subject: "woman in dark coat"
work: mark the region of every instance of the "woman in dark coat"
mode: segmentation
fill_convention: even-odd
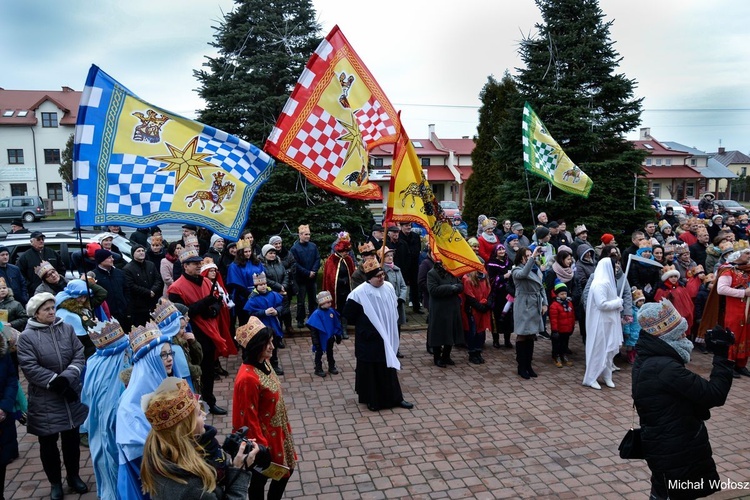
[[[493,310],[495,322],[495,328],[492,334],[493,338],[493,347],[500,349],[499,336],[502,332],[504,339],[504,346],[507,348],[513,348],[510,338],[513,329],[512,304],[507,308],[509,291],[506,285],[511,278],[511,270],[513,263],[509,258],[505,246],[499,242],[495,247],[489,259],[485,265],[492,291],[493,305]]]
[[[10,355],[9,343],[4,335],[0,332],[0,498],[4,498],[4,489],[7,464],[11,462],[18,457],[19,453],[14,415],[14,409],[19,386],[18,374]]]
[[[710,418],[709,409],[724,405],[732,383],[733,362],[726,360],[730,342],[725,331],[713,331],[718,341],[714,346],[713,370],[708,381],[686,368],[693,347],[691,341],[686,338],[687,323],[668,300],[660,303],[647,303],[639,309],[638,322],[642,328],[636,348],[637,355],[632,372],[632,395],[640,420],[643,452],[652,476],[651,499],[691,499],[706,496],[721,489],[717,484],[720,480],[714,461],[707,431],[704,421]]]
[[[427,287],[429,295],[429,324],[432,325],[429,329],[428,345],[433,348],[434,364],[439,367],[444,368],[455,363],[450,356],[453,345],[463,343],[463,329],[461,319],[461,302],[460,295],[463,290],[463,285],[460,279],[450,274],[444,267],[441,262],[435,262],[434,268],[427,273]]]
[[[79,401],[82,388],[81,375],[84,365],[84,347],[78,339],[72,326],[55,316],[55,297],[47,292],[32,297],[27,304],[27,312],[30,318],[26,329],[18,340],[18,353],[19,364],[28,382],[28,433],[38,436],[42,466],[52,488],[51,499],[63,499],[62,477],[60,458],[57,442],[60,437],[68,486],[78,493],[87,493],[88,487],[79,476],[79,427],[87,417],[88,408]]]

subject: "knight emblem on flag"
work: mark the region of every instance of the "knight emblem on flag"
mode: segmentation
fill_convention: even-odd
[[[245,225],[252,199],[256,191],[269,176],[274,163],[271,157],[252,144],[219,130],[161,109],[143,101],[96,66],[91,67],[79,109],[74,145],[74,193],[78,225],[119,224],[136,227],[148,227],[160,223],[190,223],[206,227],[227,238],[236,239]]]

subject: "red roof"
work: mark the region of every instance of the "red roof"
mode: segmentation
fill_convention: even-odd
[[[670,166],[650,167],[642,169],[646,172],[646,179],[671,179],[675,178],[680,179],[684,179],[703,178],[703,176],[696,170],[688,166],[680,165],[676,166]]]
[[[27,126],[37,124],[36,110],[45,102],[51,101],[63,114],[59,121],[59,125],[76,125],[77,113],[82,93],[81,91],[75,91],[67,86],[59,91],[10,90],[0,89],[0,125],[12,125]],[[11,112],[11,116],[4,116]]]
[[[648,140],[637,140],[631,141],[636,149],[648,151],[651,156],[679,156],[686,157],[691,156],[689,153],[682,151],[670,149],[655,139],[652,138]]]
[[[448,156],[448,150],[452,150],[457,156],[470,156],[475,146],[474,139],[439,139],[445,150],[438,149],[429,139],[411,139],[412,143],[415,144],[415,150],[418,156]],[[385,144],[371,149],[371,155],[376,156],[393,156],[393,144]],[[417,142],[421,147],[416,146]]]
[[[431,182],[434,181],[455,181],[455,177],[447,166],[439,165],[433,165],[425,167],[427,171],[427,180]],[[462,180],[467,180],[472,173],[472,168],[467,166],[458,167]]]

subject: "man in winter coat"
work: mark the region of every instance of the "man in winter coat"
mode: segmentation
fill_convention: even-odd
[[[300,225],[298,229],[299,240],[295,242],[290,251],[294,257],[296,264],[296,281],[298,286],[297,307],[296,315],[297,321],[297,329],[304,329],[304,324],[307,313],[305,307],[305,299],[307,298],[309,313],[312,313],[317,307],[317,274],[321,264],[321,260],[318,248],[315,244],[310,241],[311,237],[310,229],[308,225]]]
[[[118,321],[125,331],[129,331],[131,326],[131,322],[128,311],[128,304],[127,297],[129,296],[125,274],[122,270],[115,267],[113,253],[108,250],[100,249],[95,251],[95,259],[97,263],[97,267],[94,271],[95,277],[98,284],[107,290],[107,305],[112,316]]]
[[[30,297],[34,295],[36,289],[42,282],[41,278],[36,274],[35,268],[39,266],[42,261],[47,261],[54,267],[61,276],[65,276],[66,268],[58,252],[45,246],[45,235],[39,231],[35,231],[30,234],[31,248],[24,252],[20,257],[18,261],[18,266],[27,283],[28,296]]]
[[[687,323],[668,300],[657,303],[647,303],[639,310],[638,321],[642,330],[636,347],[637,355],[632,372],[632,393],[634,404],[640,418],[642,448],[651,473],[651,499],[691,499],[706,496],[720,489],[720,479],[713,458],[707,430],[704,421],[710,418],[710,409],[724,404],[731,386],[733,363],[727,359],[728,349],[735,339],[719,326],[712,331],[714,358],[710,380],[706,380],[685,367],[690,358],[693,345],[687,337]]]
[[[136,243],[132,248],[133,260],[124,267],[124,271],[128,293],[128,306],[133,326],[145,325],[150,319],[149,313],[156,305],[158,299],[163,293],[163,281],[159,272],[154,263],[146,259],[146,252],[144,246]]]

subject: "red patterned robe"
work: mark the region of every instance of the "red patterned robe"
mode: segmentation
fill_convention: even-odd
[[[678,283],[674,285],[667,280],[659,286],[654,296],[654,301],[659,302],[665,297],[674,305],[676,310],[687,320],[688,327],[687,331],[690,332],[693,324],[694,314],[694,304],[688,290]]]
[[[728,359],[735,361],[736,368],[746,367],[750,353],[750,326],[745,314],[747,298],[744,297],[744,291],[750,284],[750,274],[731,265],[723,265],[718,268],[715,284],[708,298],[700,328],[698,341],[702,341],[706,330],[712,328],[717,323],[731,330],[735,336],[735,344],[730,347]],[[719,317],[721,309],[721,301],[725,304],[723,317]],[[731,285],[728,289],[723,288],[725,284]],[[732,278],[730,282],[727,278]]]

